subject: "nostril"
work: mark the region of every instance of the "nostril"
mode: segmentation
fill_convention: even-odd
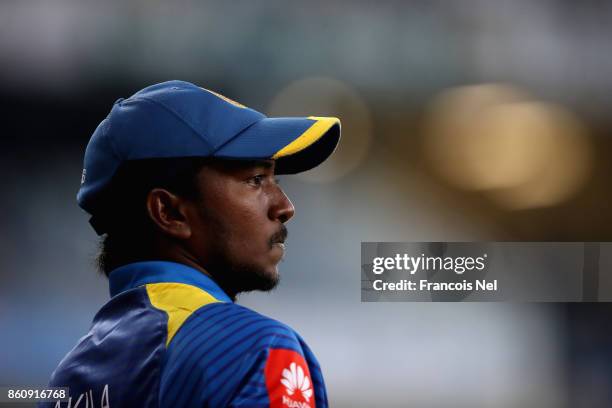
[[[289,199],[279,187],[278,191],[280,195],[277,198],[274,203],[275,204],[270,207],[270,211],[269,215],[272,220],[277,220],[284,224],[292,218],[295,212],[294,206]]]

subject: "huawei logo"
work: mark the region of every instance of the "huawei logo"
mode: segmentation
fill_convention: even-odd
[[[293,361],[288,368],[283,369],[282,374],[281,382],[284,386],[286,388],[287,394],[291,396],[299,390],[303,398],[308,402],[313,395],[313,391],[311,387],[310,379],[305,374],[301,366],[298,365]]]

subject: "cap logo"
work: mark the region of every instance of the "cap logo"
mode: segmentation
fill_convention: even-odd
[[[81,185],[85,183],[86,177],[86,169],[83,169],[81,179]]]
[[[242,108],[247,108],[247,107],[225,96],[211,90],[205,88],[201,88],[213,94],[227,102],[235,106]]]

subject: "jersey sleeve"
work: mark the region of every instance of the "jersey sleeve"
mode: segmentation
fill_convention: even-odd
[[[309,349],[297,334],[286,325],[236,305],[217,304],[205,307],[186,322],[173,339],[167,350],[160,385],[160,406],[187,407],[282,407],[309,408],[314,407],[325,408],[327,404],[325,389],[318,364]]]
[[[229,404],[232,408],[261,407],[279,408],[283,407],[310,408],[327,406],[325,390],[320,373],[320,369],[315,361],[310,362],[301,340],[290,328],[279,325],[276,333],[265,340],[245,356],[242,369],[242,380]]]

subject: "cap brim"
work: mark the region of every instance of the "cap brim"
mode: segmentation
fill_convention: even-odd
[[[293,174],[312,169],[324,161],[333,153],[340,139],[341,129],[340,119],[332,117],[317,117],[299,118],[264,118],[247,128],[215,152],[214,157],[238,159],[274,159],[276,163],[275,170],[276,174]]]

